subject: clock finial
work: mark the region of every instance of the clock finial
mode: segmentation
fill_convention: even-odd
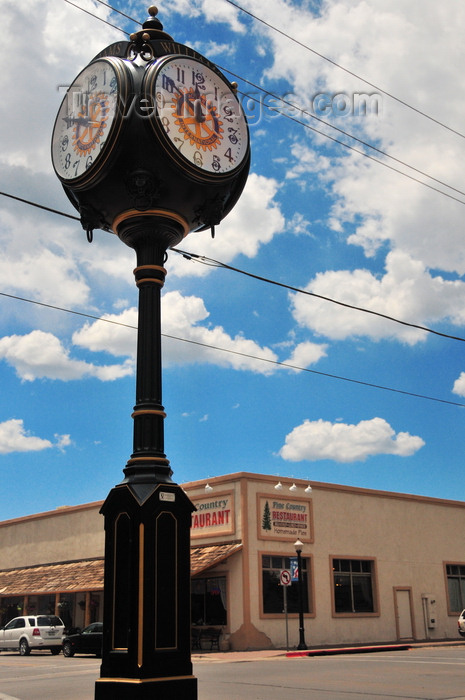
[[[151,5],[148,9],[149,16],[143,25],[143,29],[150,29],[163,30],[163,25],[157,17],[158,9],[155,5]]]
[[[163,31],[163,26],[157,16],[158,12],[158,9],[154,4],[148,8],[149,15],[139,31],[134,33],[130,36],[131,41],[135,43],[138,50],[141,43],[151,40],[158,40],[163,39],[173,41],[173,39],[170,35]]]

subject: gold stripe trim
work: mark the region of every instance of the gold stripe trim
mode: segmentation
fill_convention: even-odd
[[[145,415],[154,415],[164,417],[165,419],[167,414],[164,411],[152,409],[144,409],[142,410],[138,410],[134,411],[131,415],[131,418],[135,418],[136,416]]]
[[[168,271],[164,267],[156,265],[147,264],[147,265],[138,266],[133,270],[133,274],[135,274],[140,271],[143,270],[154,270],[159,271],[165,274],[166,276],[167,272]]]
[[[128,210],[118,215],[114,220],[112,226],[113,231],[116,235],[118,233],[117,229],[120,224],[129,219],[137,217],[151,217],[155,216],[168,219],[181,225],[184,230],[184,238],[189,233],[190,227],[185,218],[175,212],[162,209],[157,209],[142,211],[135,209]]]
[[[161,457],[135,457],[128,460],[128,463],[132,463],[140,461],[153,461],[162,462],[166,464],[169,464],[169,460],[166,459]]]
[[[141,668],[143,663],[143,633],[144,611],[144,538],[145,532],[143,523],[140,523],[139,528],[139,590],[138,613],[138,667]]]
[[[116,647],[115,644],[116,610],[116,579],[117,551],[118,529],[118,525],[120,520],[123,516],[127,518],[130,524],[131,520],[129,514],[125,511],[118,514],[113,526],[114,539],[113,548],[113,612],[111,624],[112,624],[112,636],[111,640],[112,644],[112,650],[117,651],[128,651],[128,647]]]
[[[99,678],[94,682],[98,683],[100,682],[107,683],[124,683],[139,684],[170,681],[197,679],[192,675],[187,675],[185,676],[166,677],[154,678],[141,679],[123,678]]]
[[[157,284],[161,286],[164,286],[164,280],[160,280],[155,278],[143,278],[135,281],[136,285],[136,286],[140,286],[143,283],[150,283]]]

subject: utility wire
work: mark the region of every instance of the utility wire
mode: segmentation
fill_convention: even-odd
[[[354,77],[390,98],[449,131],[465,139],[465,134],[447,125],[410,104],[366,79],[312,48],[254,14],[232,0],[224,0],[237,9],[298,45],[350,75]],[[141,22],[117,9],[103,0],[96,0],[96,1],[140,26],[142,26]],[[99,19],[99,17],[89,12],[87,13]]]
[[[370,314],[399,324],[450,339],[465,342],[465,338],[451,335],[437,331],[428,327],[412,323],[398,319],[383,313],[357,306],[309,291],[269,279],[265,277],[248,272],[208,257],[186,252],[176,248],[170,249],[180,254],[184,257],[211,266],[230,270],[255,279],[287,289],[294,292],[303,294],[336,304],[349,309]]]
[[[451,405],[465,407],[465,404],[366,382],[293,365],[215,346],[162,333],[163,337],[193,344],[208,348],[270,363],[299,371],[304,371],[318,375],[392,392]],[[227,269],[301,293],[327,300],[345,307],[379,316],[391,321],[438,335],[443,337],[461,341],[465,339],[436,331],[426,327],[402,321],[381,313],[355,306],[258,276],[208,258],[203,257],[206,263]],[[390,97],[465,139],[465,136],[433,118],[336,63],[244,9],[230,0],[225,0],[232,5],[298,44]],[[439,183],[464,195],[461,191],[440,181],[369,144],[328,123],[240,77],[227,70],[236,77],[290,106],[361,143]],[[107,322],[134,329],[138,329],[133,326],[83,313],[15,296],[0,292],[0,295],[96,320]],[[0,194],[62,216],[79,221],[79,218],[1,191]],[[385,163],[371,157],[367,154],[331,137],[284,113],[280,113],[302,125],[388,167]],[[64,0],[69,4],[129,36],[129,33],[77,5],[69,0]],[[464,202],[392,167],[395,171],[463,204]],[[101,0],[97,1],[134,22],[140,23]],[[178,249],[172,249],[185,257],[198,258],[201,263],[202,256],[187,253]]]
[[[314,54],[350,75],[354,77],[399,103],[458,136],[465,139],[465,134],[462,133],[438,120],[396,96],[341,65],[335,61],[320,53],[264,20],[231,0],[224,0],[228,3],[274,31],[280,34],[289,40]]]
[[[447,188],[465,196],[465,192],[436,178],[375,146],[312,114],[306,110],[270,92],[250,81],[236,74],[230,70],[217,64],[220,69],[226,72],[263,93],[269,96],[294,109],[298,110],[301,114],[309,117],[355,141],[400,164]],[[308,124],[285,113],[276,108],[265,105],[270,110],[278,113],[302,126],[319,134],[330,140],[351,150],[356,153],[365,157],[403,176],[451,199],[465,205],[464,201],[430,185],[417,178],[389,165],[378,159],[360,150],[313,127]],[[94,14],[80,7],[69,0],[64,0],[69,4],[99,20],[104,22],[128,35],[130,34]],[[95,0],[115,12],[140,25],[141,23],[102,0]],[[272,25],[267,23],[234,3],[230,3],[233,5],[280,33],[280,31]],[[259,103],[261,102],[255,98],[245,93],[241,92],[242,95]],[[288,35],[284,34],[291,40],[299,42]],[[313,50],[302,44],[306,49]],[[433,119],[426,114],[423,116]],[[390,95],[379,89],[384,94]],[[335,64],[345,70],[342,66]]]
[[[74,215],[71,215],[66,213],[40,204],[5,192],[0,191],[0,195],[7,197],[12,199],[49,212],[77,221],[80,221],[80,218]]]
[[[170,339],[191,344],[209,349],[263,362],[282,367],[296,371],[301,371],[325,377],[394,393],[454,406],[465,407],[464,403],[448,400],[408,391],[398,389],[338,375],[319,371],[268,358],[260,357],[234,350],[223,348],[198,341],[182,338],[169,334],[161,333],[161,336]],[[0,296],[2,296],[75,315],[132,329],[137,331],[137,327],[117,321],[112,320],[41,302],[1,292]]]
[[[230,70],[217,64],[221,70],[244,82],[265,94],[265,95],[278,100],[284,105],[288,106],[302,114],[311,118],[370,149],[412,170],[445,187],[465,196],[465,192],[440,180],[371,144],[316,116],[304,109],[268,91],[254,83],[234,73]],[[265,104],[266,108],[294,121],[299,124],[327,138],[396,172],[436,191],[450,197],[463,204],[465,203],[461,200],[430,186],[422,181],[402,171],[392,167],[380,160],[348,144],[333,137],[282,111],[275,107]],[[260,100],[240,90],[240,94],[255,102],[261,104]]]
[[[103,0],[95,0],[99,3],[105,6],[114,12],[118,14],[140,26],[142,26],[142,23],[130,16],[109,4]]]
[[[358,154],[381,165],[386,168],[403,176],[425,187],[465,206],[465,202],[459,198],[452,195],[419,179],[414,176],[402,171],[371,155],[321,131],[289,115],[279,112],[289,119],[303,126],[308,129],[313,131],[336,143],[337,143]],[[258,102],[260,101],[255,98],[248,96],[249,98]],[[274,111],[278,111],[273,108],[267,107]],[[444,183],[447,188],[449,186]]]
[[[125,31],[119,27],[111,23],[89,11],[72,2],[69,0],[63,0],[70,5],[99,20],[103,22],[109,26],[121,32],[129,37],[130,33]],[[113,7],[112,10],[116,11]]]
[[[303,294],[317,298],[354,310],[366,313],[383,318],[392,322],[416,329],[449,339],[465,342],[465,338],[444,333],[424,326],[401,320],[383,313],[357,306],[296,287],[245,271],[214,259],[196,254],[176,248],[171,248],[172,251],[177,253],[190,260],[201,263],[208,266],[227,269],[255,279],[287,289],[294,292]],[[0,191],[0,195],[2,195],[49,212],[69,218],[76,221],[80,221],[79,217],[74,216],[7,193]]]

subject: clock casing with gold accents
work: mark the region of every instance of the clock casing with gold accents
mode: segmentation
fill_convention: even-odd
[[[80,214],[83,227],[88,231],[99,228],[116,232],[115,223],[142,212],[147,217],[151,212],[182,222],[183,233],[216,227],[236,204],[247,180],[250,164],[249,132],[246,119],[232,85],[213,63],[191,48],[173,41],[167,34],[152,31],[141,47],[133,42],[119,42],[104,49],[75,79],[62,103],[55,124],[52,141],[52,162],[68,197]]]

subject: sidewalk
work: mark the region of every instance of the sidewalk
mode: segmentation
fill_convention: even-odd
[[[327,655],[363,653],[378,653],[390,651],[399,651],[417,648],[444,646],[465,646],[465,640],[447,640],[443,641],[435,641],[415,642],[403,644],[401,643],[341,646],[335,647],[321,647],[309,648],[303,651],[297,650],[274,649],[262,650],[218,652],[207,652],[191,653],[192,663],[201,662],[227,663],[234,662],[242,662],[264,660],[271,660],[276,657],[293,658],[308,658]]]

